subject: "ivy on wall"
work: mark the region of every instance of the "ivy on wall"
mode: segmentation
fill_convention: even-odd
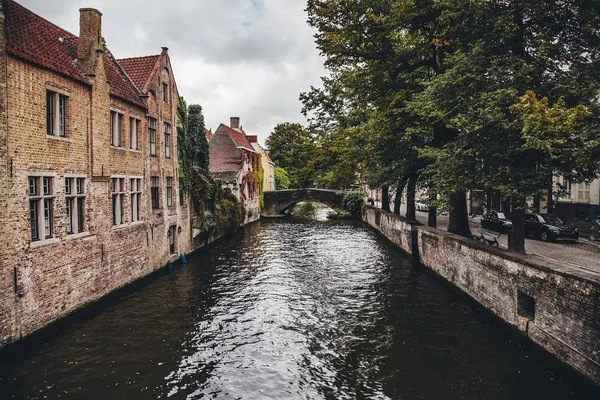
[[[177,128],[179,149],[179,165],[180,189],[189,196],[190,203],[193,208],[194,214],[191,223],[193,228],[200,230],[201,234],[199,242],[206,241],[225,233],[230,233],[234,231],[243,223],[245,215],[244,204],[238,201],[229,188],[223,188],[221,180],[215,180],[209,173],[209,152],[208,141],[205,134],[205,126],[201,106],[192,104],[188,107],[184,99],[180,98],[178,106],[178,115],[179,123]]]

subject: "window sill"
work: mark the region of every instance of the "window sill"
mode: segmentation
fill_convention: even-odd
[[[30,242],[30,249],[34,249],[47,246],[56,245],[60,243],[60,239],[58,238],[49,238],[51,239],[39,240],[41,241]]]
[[[111,146],[109,147],[115,150],[126,151],[126,149],[124,147],[120,146],[109,145]]]
[[[60,141],[72,143],[74,140],[72,138],[59,136],[51,135],[46,134],[46,138],[48,139]]]
[[[130,148],[129,150],[130,152],[142,154],[142,151],[137,149],[132,149]]]
[[[155,154],[151,154],[148,156],[155,158],[159,157]]]
[[[67,234],[67,240],[74,240],[87,237],[92,236],[89,232],[80,232],[82,233],[71,234]]]
[[[144,224],[146,222],[142,220],[138,220],[140,221],[136,221],[125,223],[118,225],[113,225],[111,229],[115,231],[122,230],[130,228],[139,226]]]

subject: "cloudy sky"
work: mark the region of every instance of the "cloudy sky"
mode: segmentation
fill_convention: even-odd
[[[46,19],[74,34],[79,35],[79,8],[88,7],[96,8],[103,13],[103,35],[112,53],[118,58],[158,54],[163,46],[168,47],[179,91],[189,104],[199,104],[203,107],[207,128],[216,129],[220,122],[229,123],[229,117],[238,115],[247,134],[257,134],[261,143],[265,141],[275,125],[282,122],[306,122],[300,111],[302,105],[298,99],[299,93],[320,85],[320,76],[324,75],[323,61],[313,41],[313,32],[306,22],[305,1],[301,0],[74,0],[67,1],[29,0],[15,0],[19,3]]]

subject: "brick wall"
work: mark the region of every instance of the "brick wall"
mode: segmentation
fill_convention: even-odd
[[[111,95],[103,65],[103,56],[98,52],[97,69],[87,85],[0,53],[0,80],[4,77],[3,61],[7,68],[7,86],[0,85],[0,103],[7,101],[0,113],[0,163],[3,167],[0,177],[2,264],[0,271],[0,345],[14,341],[90,302],[165,265],[167,261],[191,250],[191,234],[187,207],[179,205],[178,190],[176,128],[176,108],[178,96],[174,79],[169,81],[172,89],[168,102],[151,99],[148,110]],[[52,238],[32,242],[30,220],[29,179],[32,175],[52,177],[54,198]],[[85,206],[84,233],[67,234],[67,210],[65,178],[78,177],[84,179]],[[46,135],[46,93],[48,89],[67,96],[66,117],[66,138]],[[113,225],[113,195],[111,181],[112,177],[123,177],[125,185],[123,199],[123,224]],[[139,221],[132,221],[131,214],[130,180],[133,176],[142,180],[142,204]],[[156,116],[160,151],[155,158],[149,156],[146,114]],[[161,209],[151,210],[150,177],[154,174],[161,177]],[[111,109],[122,115],[120,146],[111,144]],[[140,120],[139,133],[140,150],[131,149],[129,141],[129,117]],[[172,124],[172,143],[170,160],[164,157],[163,120]],[[167,175],[173,178],[172,207],[167,206],[165,184]],[[171,257],[168,233],[170,227],[175,227],[175,256]],[[14,290],[14,276],[19,293]]]
[[[532,340],[585,376],[600,384],[600,278],[597,274],[532,255],[522,256],[439,230],[419,225],[412,225],[403,218],[368,206],[362,219],[409,253],[415,248],[406,239],[416,230],[418,243],[418,256],[421,264],[429,268],[470,296],[479,303],[511,325],[520,330]]]

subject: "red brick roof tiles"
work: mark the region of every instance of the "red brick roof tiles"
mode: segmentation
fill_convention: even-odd
[[[83,69],[77,62],[77,51],[78,37],[46,20],[15,2],[11,0],[2,0],[5,16],[7,52],[26,61],[74,79],[80,82],[90,84]],[[106,49],[104,56],[104,61],[107,77],[110,83],[110,94],[140,106],[146,108],[145,102],[140,98],[137,90],[127,77],[110,52]]]
[[[255,152],[252,146],[249,142],[245,134],[229,127],[229,126],[222,124],[224,128],[227,133],[237,146],[253,152]]]
[[[121,67],[116,61],[111,53],[107,51],[104,57],[105,70],[110,87],[110,94],[121,98],[134,104],[139,105],[144,108],[148,108],[144,100],[139,97],[139,92],[134,85],[129,79]]]
[[[148,56],[119,59],[118,61],[138,89],[143,93],[147,93],[147,88],[158,68],[155,68],[160,62],[162,54]]]
[[[5,16],[7,51],[11,54],[27,61],[60,73],[84,83],[88,83],[82,69],[73,61],[77,59],[77,37],[63,29],[58,27],[11,0],[5,0],[3,3]]]

